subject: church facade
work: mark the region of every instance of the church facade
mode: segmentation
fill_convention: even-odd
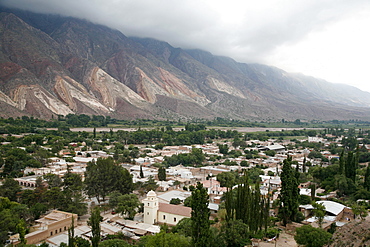
[[[154,191],[149,191],[146,198],[142,201],[144,205],[144,215],[143,219],[144,223],[151,224],[161,224],[176,225],[181,219],[186,218],[191,218],[191,208],[183,206],[177,205],[168,204],[159,202],[157,195]]]

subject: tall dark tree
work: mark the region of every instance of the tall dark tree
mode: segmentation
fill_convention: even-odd
[[[161,181],[165,181],[166,179],[166,169],[162,166],[160,166],[158,170],[158,180]]]
[[[144,174],[143,171],[141,164],[140,166],[140,178],[144,178]]]
[[[91,240],[92,244],[92,247],[98,247],[101,237],[101,230],[100,223],[103,219],[100,214],[100,208],[98,207],[94,207],[92,210],[91,215],[87,223],[91,228],[92,230],[92,236]]]
[[[302,168],[302,172],[305,173],[306,173],[306,156],[304,156],[304,158]]]
[[[6,178],[0,187],[0,196],[9,198],[12,201],[16,201],[17,197],[17,193],[21,191],[21,187],[18,183],[17,181],[12,178]]]
[[[49,188],[57,187],[61,187],[62,185],[62,180],[59,176],[55,174],[50,173],[48,174],[43,175],[44,180],[47,182]]]
[[[88,196],[92,197],[96,197],[100,204],[101,199],[104,201],[107,195],[112,192],[117,191],[123,194],[131,193],[133,189],[133,185],[132,178],[128,171],[121,166],[115,165],[113,158],[110,157],[106,159],[98,158],[97,162],[89,162],[87,166],[85,174],[85,178],[86,192]]]
[[[339,170],[340,174],[344,174],[345,170],[345,154],[344,149],[343,149],[340,155],[339,162]]]
[[[74,247],[75,245],[75,239],[74,224],[74,218],[72,215],[72,219],[71,226],[72,227],[68,228],[68,247]]]
[[[354,183],[355,181],[356,173],[357,163],[357,159],[355,154],[351,151],[349,153],[348,151],[347,158],[345,164],[345,175],[346,177],[351,179]]]
[[[255,233],[263,229],[267,229],[269,214],[269,199],[261,196],[259,187],[257,182],[254,189],[251,189],[248,182],[249,180],[246,171],[245,174],[242,179],[243,179],[243,183],[239,185],[235,190],[231,189],[226,193],[226,199],[225,203],[226,213],[226,220],[231,222],[233,220],[241,220],[248,228],[251,233]]]
[[[75,213],[79,215],[82,215],[87,213],[87,204],[83,201],[85,201],[85,197],[82,191],[84,185],[82,180],[81,175],[73,173],[72,173],[70,168],[68,165],[67,169],[67,173],[64,175],[63,180],[63,193],[65,197],[65,202],[63,206],[62,210]]]
[[[226,155],[228,154],[228,152],[229,148],[227,144],[218,144],[219,149],[219,153]]]
[[[210,216],[210,212],[208,208],[209,202],[209,197],[207,191],[200,182],[192,192],[191,208],[192,208],[191,216],[192,224],[192,246],[197,247],[203,247],[210,246],[210,237],[211,239],[210,224],[209,218]]]
[[[202,164],[205,159],[205,156],[202,150],[203,149],[197,148],[192,148],[191,153],[192,158],[193,156],[193,164],[199,165],[203,165]]]
[[[368,164],[365,175],[364,180],[364,188],[368,190],[369,192],[370,188],[370,164]]]
[[[292,159],[293,158],[289,157],[283,161],[283,166],[281,175],[281,179],[282,183],[280,197],[280,203],[279,214],[283,222],[284,227],[289,221],[295,221],[298,210],[299,202],[298,204],[299,193],[299,189],[298,187],[299,183],[296,174],[295,170],[291,166]]]

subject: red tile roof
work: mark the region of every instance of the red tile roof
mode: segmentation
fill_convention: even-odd
[[[191,217],[191,211],[193,210],[189,207],[185,207],[185,206],[162,203],[159,203],[159,211],[167,213],[175,214],[176,215],[180,215],[188,217]]]

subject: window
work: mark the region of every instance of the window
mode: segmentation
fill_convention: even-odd
[[[147,215],[149,215],[149,212],[147,212]]]
[[[150,203],[148,203],[148,206],[150,206]]]
[[[167,219],[166,218],[165,214],[164,216],[163,214],[163,220]]]
[[[176,217],[174,217],[174,222],[176,222]]]
[[[53,234],[53,232],[50,232],[50,236],[54,235]]]

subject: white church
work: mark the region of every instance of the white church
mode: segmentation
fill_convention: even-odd
[[[169,225],[176,225],[181,219],[186,218],[191,218],[191,208],[183,206],[163,203],[159,203],[157,195],[154,191],[149,191],[146,198],[142,201],[144,205],[144,218],[143,216],[144,223],[151,224],[163,224],[165,223]]]

